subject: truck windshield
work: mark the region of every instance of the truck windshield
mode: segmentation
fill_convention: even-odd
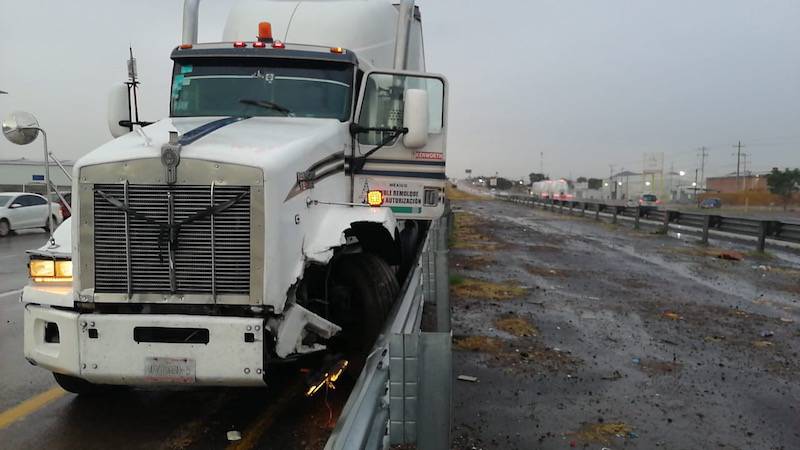
[[[221,116],[277,116],[323,118],[334,118],[344,122],[350,119],[354,67],[346,63],[285,60],[279,59],[243,60],[192,60],[176,62],[174,68],[171,95],[171,117]]]

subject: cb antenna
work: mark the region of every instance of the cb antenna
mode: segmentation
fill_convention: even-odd
[[[133,131],[134,126],[138,125],[143,127],[152,124],[152,122],[143,122],[139,120],[138,103],[138,88],[139,84],[136,60],[133,55],[132,46],[129,46],[129,60],[127,61],[128,79],[125,83],[128,88],[128,101],[129,121],[120,121],[120,125],[126,127],[131,131]]]

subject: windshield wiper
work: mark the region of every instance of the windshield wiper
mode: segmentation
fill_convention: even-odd
[[[287,116],[292,114],[291,110],[278,104],[271,102],[262,100],[244,99],[240,99],[239,102],[246,105],[257,106],[277,111]]]

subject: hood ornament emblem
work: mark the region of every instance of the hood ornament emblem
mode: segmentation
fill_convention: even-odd
[[[180,162],[180,155],[182,146],[179,142],[179,137],[177,132],[171,131],[169,134],[169,142],[164,144],[161,149],[161,162],[165,169],[165,179],[167,184],[172,185],[177,182],[177,169]]]

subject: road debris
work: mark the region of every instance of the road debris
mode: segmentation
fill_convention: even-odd
[[[617,370],[615,370],[609,375],[608,375],[601,377],[601,379],[609,381],[614,381],[622,378],[623,377],[621,373]]]
[[[665,311],[662,313],[662,317],[672,320],[682,320],[683,318],[678,314],[672,311]]]
[[[774,332],[767,330],[760,332],[760,336],[763,338],[770,338],[774,336]]]
[[[753,346],[757,348],[765,348],[774,346],[774,342],[762,340],[758,340],[753,342]]]
[[[235,430],[232,430],[227,432],[227,440],[230,441],[238,441],[242,439],[242,436],[240,432]]]
[[[463,381],[471,382],[473,383],[478,382],[478,378],[474,376],[464,375],[459,375],[457,378],[458,380]]]
[[[735,261],[742,261],[745,255],[737,251],[729,250],[723,250],[721,251],[717,251],[711,254],[719,259]]]

